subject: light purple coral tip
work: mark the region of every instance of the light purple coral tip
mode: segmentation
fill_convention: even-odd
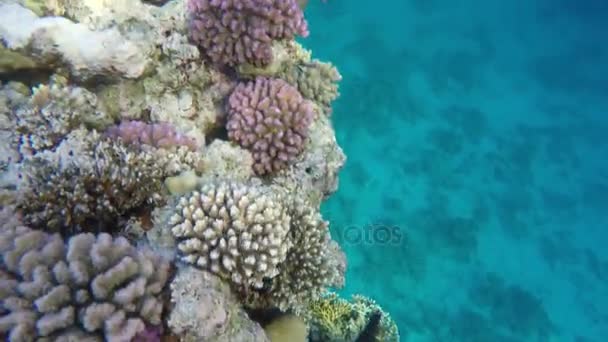
[[[153,123],[151,124],[140,121],[123,121],[119,124],[111,127],[105,132],[107,136],[113,138],[121,138],[125,144],[142,144],[152,146],[159,148],[170,148],[176,146],[185,146],[194,151],[198,148],[196,139],[187,136],[177,131],[174,126],[168,123]]]

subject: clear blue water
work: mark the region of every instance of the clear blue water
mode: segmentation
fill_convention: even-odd
[[[363,293],[374,298],[390,312],[399,325],[403,341],[608,341],[608,95],[608,2],[597,0],[472,1],[400,0],[371,1],[363,0],[311,0],[307,12],[312,34],[303,43],[314,51],[314,57],[335,62],[343,76],[340,99],[335,103],[333,117],[338,139],[349,159],[340,176],[340,187],[322,209],[332,224],[332,232],[348,252],[349,266],[344,294]]]

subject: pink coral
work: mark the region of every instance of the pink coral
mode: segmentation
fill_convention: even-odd
[[[194,151],[197,149],[197,142],[195,139],[178,132],[173,125],[166,123],[155,123],[151,124],[140,121],[123,121],[118,125],[110,127],[106,132],[107,136],[114,138],[121,138],[126,144],[141,144],[148,145],[160,148],[169,148],[175,146],[185,146]]]
[[[233,66],[246,63],[258,66],[264,66],[270,63],[272,59],[271,45],[273,40],[292,39],[297,35],[305,37],[308,35],[308,28],[301,9],[297,0],[188,0],[188,10],[190,14],[190,20],[189,27],[191,39],[202,48],[211,61],[218,64]]]
[[[259,176],[283,169],[303,151],[309,127],[315,115],[312,102],[304,99],[295,87],[280,79],[272,79],[259,77],[253,81],[239,84],[228,99],[228,118],[227,127],[229,138],[243,147],[248,149],[252,152],[254,160],[254,170]]]

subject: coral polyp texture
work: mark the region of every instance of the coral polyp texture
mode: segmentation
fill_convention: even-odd
[[[172,125],[168,123],[155,123],[151,124],[140,121],[132,121],[126,120],[117,125],[109,127],[106,132],[107,136],[113,138],[119,138],[127,144],[142,145],[147,145],[159,148],[169,148],[179,146],[185,146],[194,151],[197,149],[197,141],[193,138],[187,136],[179,131]]]
[[[278,265],[285,260],[289,244],[287,238],[291,219],[284,204],[285,200],[279,195],[262,186],[224,182],[203,185],[201,189],[183,197],[177,203],[174,216],[170,219],[171,231],[178,241],[177,247],[182,255],[182,260],[208,270],[233,283],[240,289],[263,288],[265,279],[270,279],[278,274]]]
[[[304,149],[310,125],[315,115],[313,103],[304,99],[296,88],[282,80],[260,77],[252,81],[239,84],[229,97],[227,107],[228,117],[227,128],[229,138],[252,153],[254,160],[254,169],[257,175],[271,174],[284,169],[298,157]]]
[[[0,277],[0,332],[5,333],[9,341],[72,341],[79,339],[98,341],[129,341],[146,328],[146,324],[160,325],[164,302],[160,296],[169,274],[169,264],[149,251],[136,249],[124,238],[114,238],[107,234],[94,235],[89,233],[75,235],[65,243],[58,234],[51,235],[19,225],[11,227],[4,226],[0,236],[0,251],[2,258]]]
[[[301,9],[296,0],[188,0],[188,9],[190,18],[189,27],[191,39],[200,46],[205,54],[212,62],[223,65],[235,66],[241,64],[251,64],[257,66],[263,66],[269,64],[272,60],[272,41],[288,40],[292,39],[297,35],[304,37],[308,35],[308,28]]]

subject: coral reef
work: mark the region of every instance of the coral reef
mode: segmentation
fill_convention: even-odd
[[[282,80],[259,77],[255,81],[239,84],[230,96],[228,102],[228,119],[227,126],[229,138],[252,152],[254,159],[254,170],[258,175],[262,175],[275,172],[284,168],[290,163],[303,151],[305,142],[308,136],[308,129],[315,115],[312,103],[304,99],[296,89]]]
[[[320,216],[320,203],[336,190],[345,155],[337,143],[330,116],[332,102],[338,95],[339,72],[331,64],[318,61],[293,38],[309,34],[299,0],[68,0],[11,0],[0,3],[0,240],[0,337],[13,341],[212,341],[305,341],[309,330],[319,338],[352,336],[357,333],[392,338],[389,318],[375,304],[358,299],[345,305],[360,318],[319,316],[325,291],[343,286],[347,259],[330,235],[329,224]],[[264,323],[253,312],[280,312],[280,319]],[[347,330],[326,328],[330,322]]]
[[[272,60],[272,54],[271,43],[276,40],[291,40],[297,35],[308,36],[308,28],[302,12],[295,0],[277,0],[273,1],[259,0],[188,0],[188,7],[190,14],[190,33],[192,40],[200,46],[213,63],[232,66],[243,64],[251,64],[257,66],[268,65]]]
[[[10,341],[24,341],[39,340],[68,341],[78,337],[90,340],[128,341],[145,328],[145,323],[160,324],[163,306],[160,294],[168,278],[169,264],[148,251],[135,249],[125,238],[113,238],[107,234],[79,234],[72,237],[65,243],[58,234],[51,235],[19,225],[2,223],[2,231],[0,235],[0,252],[2,256],[0,279],[0,296],[2,309],[0,315],[0,331],[7,334]]]
[[[364,334],[367,338],[361,340],[384,342],[399,341],[399,336],[396,324],[387,313],[382,310],[374,301],[359,295],[354,295],[351,301],[343,299],[333,292],[329,292],[323,297],[312,302],[307,312],[311,332],[309,337],[311,342],[322,341],[355,341]]]

